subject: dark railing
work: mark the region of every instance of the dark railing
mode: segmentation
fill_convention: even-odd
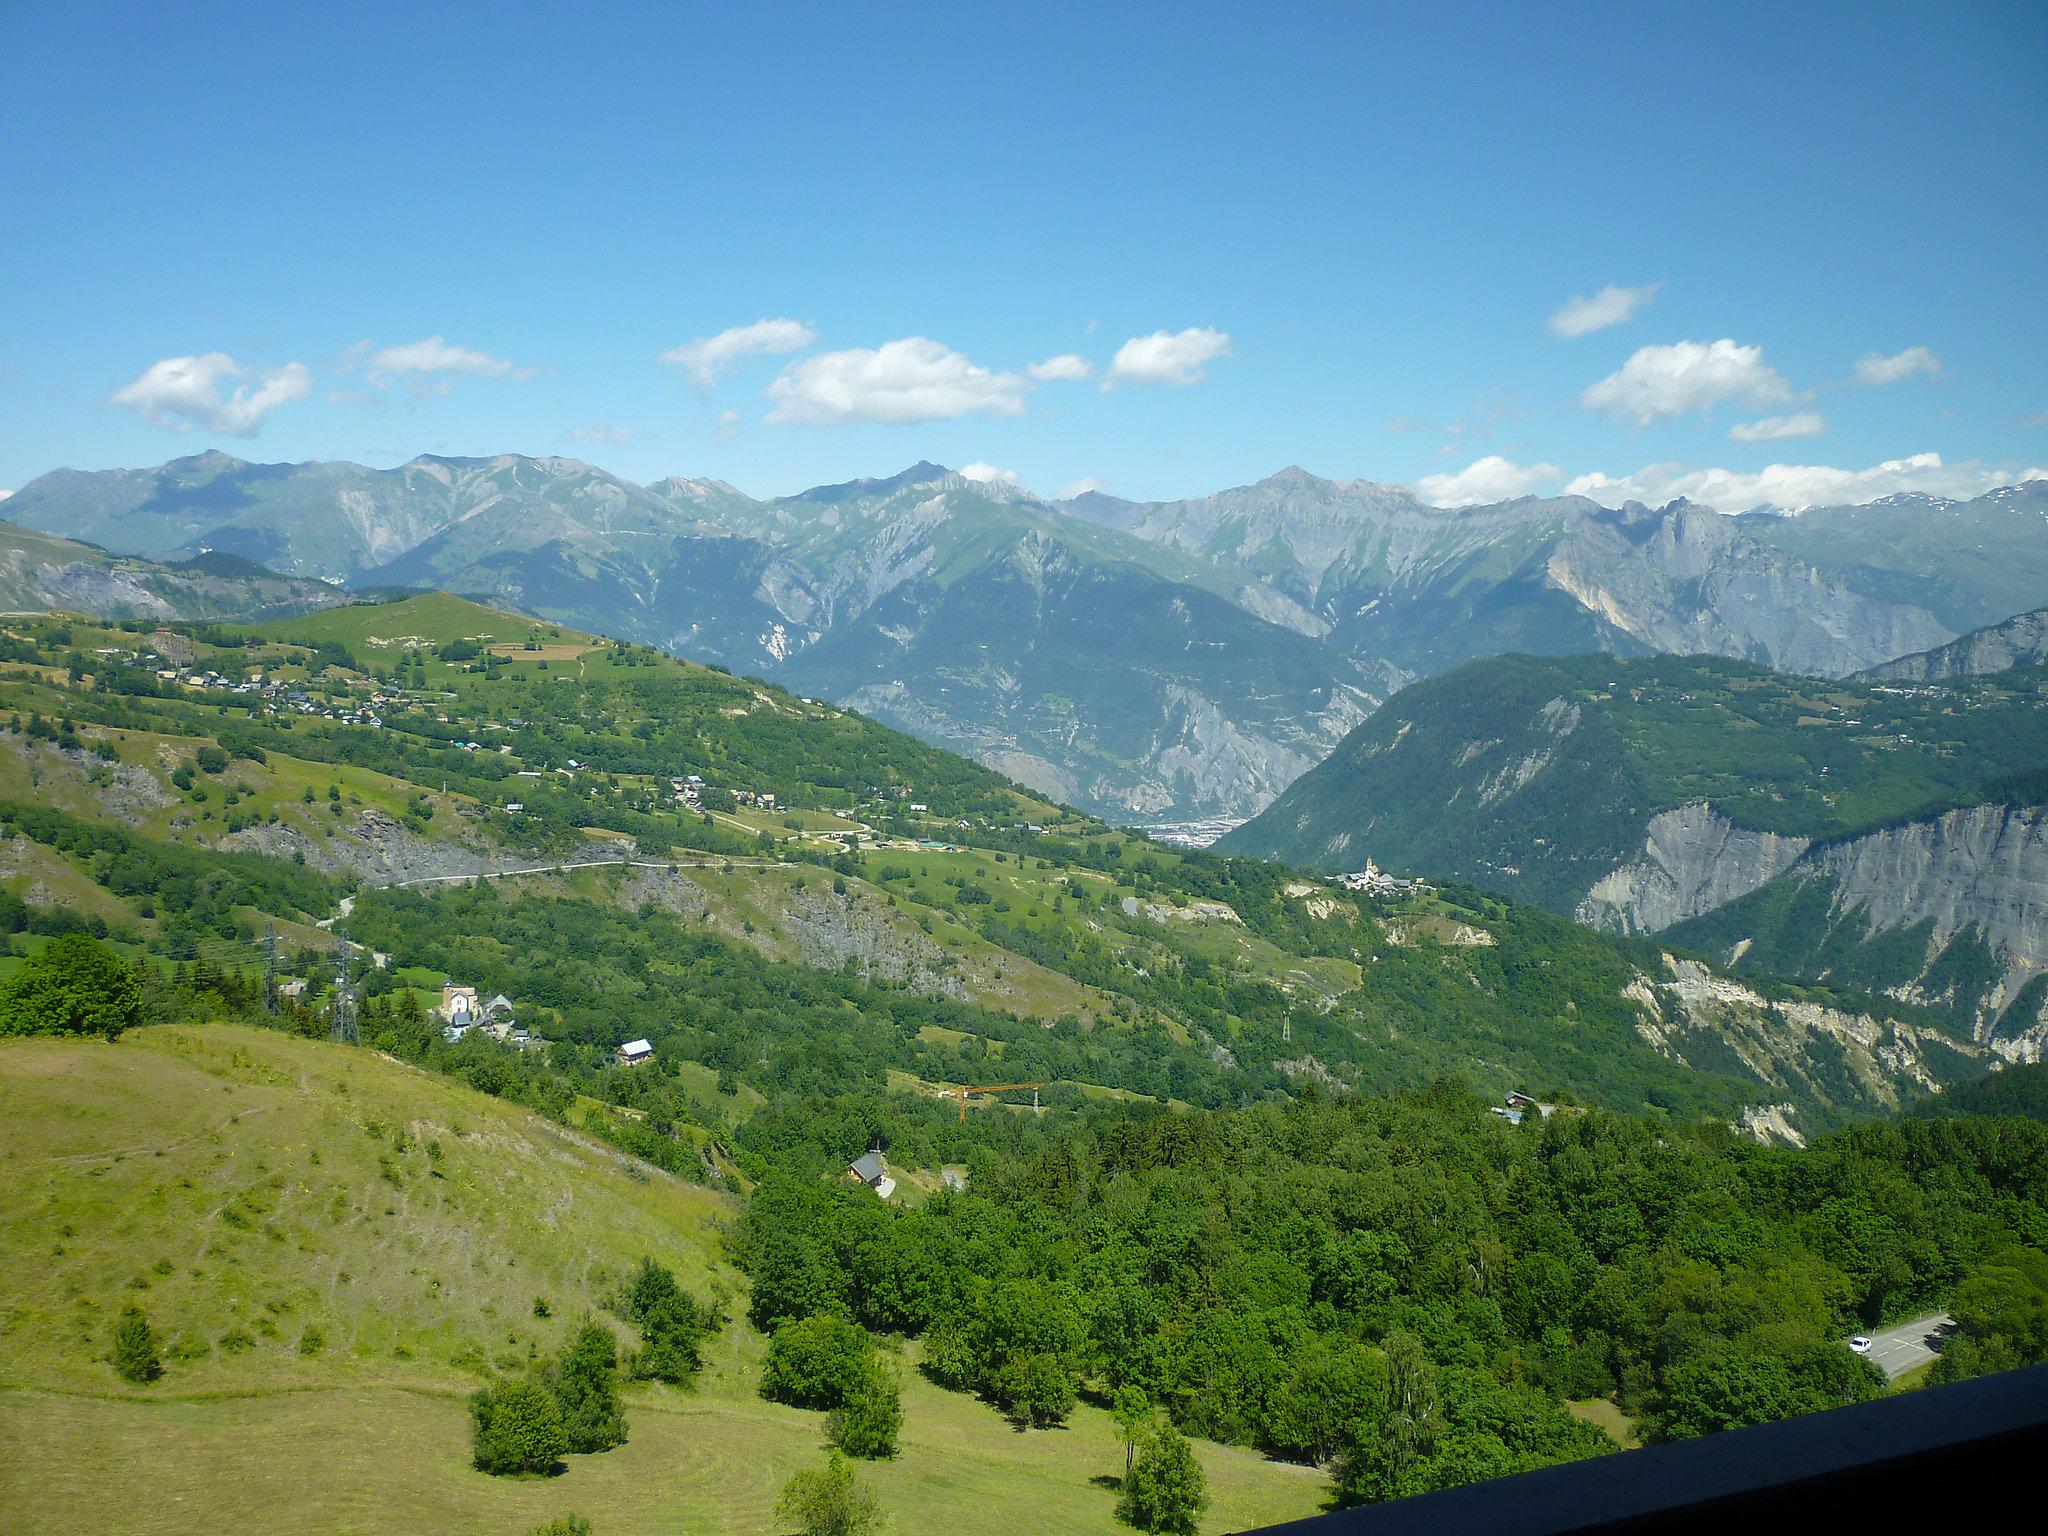
[[[1726,1533],[1730,1536],[1833,1536],[1847,1531],[1942,1536],[1991,1528],[2012,1532],[2048,1529],[2048,1364],[1740,1430],[1575,1463],[1390,1503],[1355,1508],[1269,1528],[1265,1536],[1557,1536],[1563,1533]]]

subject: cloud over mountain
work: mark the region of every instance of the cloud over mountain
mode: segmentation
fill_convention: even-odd
[[[857,423],[906,424],[976,415],[1011,416],[1021,414],[1032,383],[1021,374],[993,371],[973,363],[965,355],[929,338],[914,336],[889,342],[876,349],[857,348],[825,353],[793,363],[771,382],[765,394],[774,403],[765,420],[770,424],[825,425]]]
[[[1418,493],[1433,505],[1448,508],[1500,502],[1528,495],[1562,478],[1562,471],[1555,464],[1518,465],[1500,455],[1486,455],[1458,472],[1425,476],[1415,483]]]
[[[1730,400],[1760,408],[1790,400],[1792,392],[1784,378],[1764,360],[1761,346],[1744,346],[1725,338],[1708,343],[1689,341],[1639,348],[1619,370],[1589,387],[1581,397],[1584,407],[1633,421],[1638,426],[1707,409]]]
[[[786,354],[800,350],[816,339],[816,330],[802,322],[787,317],[762,319],[750,324],[729,328],[712,336],[700,337],[661,353],[660,362],[681,368],[697,388],[708,391],[716,384],[718,378],[749,356]]]
[[[307,396],[312,385],[309,371],[297,361],[272,371],[241,365],[225,353],[213,352],[204,355],[163,358],[110,397],[112,403],[131,409],[153,426],[179,432],[200,428],[235,437],[254,437],[266,416],[279,407]],[[223,395],[223,384],[234,382],[232,392]]]
[[[1231,355],[1231,339],[1228,333],[1212,328],[1191,327],[1176,333],[1161,331],[1127,340],[1117,351],[1111,365],[1111,380],[1134,383],[1185,386],[1202,381],[1209,363]]]
[[[1656,506],[1680,497],[1730,513],[1762,507],[1792,508],[1865,503],[1905,491],[1959,499],[1975,497],[1999,486],[2048,477],[2048,469],[1995,465],[1972,460],[1946,465],[1939,453],[1927,452],[1856,469],[1822,465],[1774,464],[1754,473],[1662,462],[1616,478],[1600,472],[1581,475],[1564,487],[1567,494],[1582,495],[1611,506],[1635,499]]]

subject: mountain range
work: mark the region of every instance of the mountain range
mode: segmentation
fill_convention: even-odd
[[[215,451],[147,470],[56,471],[21,488],[8,511],[26,524],[152,559],[226,553],[359,590],[426,586],[491,595],[535,613],[766,677],[840,702],[977,758],[1045,794],[1124,822],[1235,821],[1258,812],[1408,681],[1502,652],[1725,655],[1801,672],[1841,676],[1953,640],[1952,616],[2026,592],[2048,604],[2048,557],[2002,570],[1995,594],[1973,595],[1974,566],[1919,588],[1890,569],[1912,561],[1909,506],[1861,508],[1848,533],[1815,542],[1784,518],[1730,518],[1688,503],[1608,509],[1583,498],[1533,498],[1446,511],[1394,486],[1325,480],[1292,467],[1255,484],[1188,501],[1138,504],[1092,493],[1060,503],[921,461],[900,473],[760,500],[718,480],[671,478],[641,487],[569,458],[421,458],[389,471],[339,463],[254,465]],[[2036,483],[1956,511],[1969,526],[2047,527],[2048,488]]]

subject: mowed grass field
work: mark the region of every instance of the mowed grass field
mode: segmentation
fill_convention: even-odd
[[[220,1025],[142,1029],[116,1043],[0,1041],[0,1438],[0,1531],[519,1534],[561,1513],[582,1513],[600,1534],[771,1531],[774,1498],[789,1474],[823,1456],[823,1416],[766,1404],[756,1392],[765,1341],[743,1322],[742,1279],[720,1258],[718,1226],[733,1213],[728,1199],[653,1171],[538,1117],[368,1052]],[[517,1369],[603,1305],[622,1273],[651,1252],[703,1298],[725,1291],[731,1316],[694,1391],[639,1385],[628,1391],[629,1443],[548,1479],[493,1479],[471,1469],[466,1395],[493,1369]],[[1084,1403],[1065,1430],[1017,1432],[984,1403],[931,1386],[905,1361],[902,1453],[864,1470],[897,1532],[1111,1531],[1120,1449],[1107,1414]],[[1205,1530],[1243,1529],[1316,1511],[1328,1494],[1319,1473],[1200,1443],[1213,1498]],[[115,1317],[130,1302],[143,1308],[167,1343],[167,1375],[149,1387],[127,1387],[105,1362]]]

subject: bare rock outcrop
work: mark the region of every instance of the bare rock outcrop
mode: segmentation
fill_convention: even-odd
[[[1713,910],[1756,889],[1793,866],[1808,849],[1809,839],[1743,829],[1702,802],[1661,813],[1650,820],[1643,855],[1598,881],[1580,902],[1574,916],[1587,925],[1628,933],[1652,933]]]

